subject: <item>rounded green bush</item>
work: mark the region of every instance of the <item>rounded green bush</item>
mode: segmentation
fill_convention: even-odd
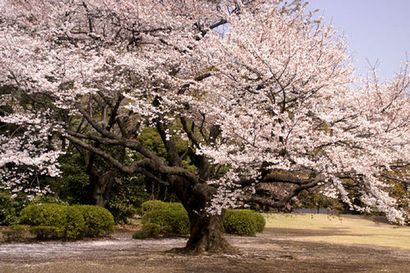
[[[66,207],[66,220],[64,228],[65,229],[65,233],[64,237],[67,239],[78,239],[84,237],[86,229],[86,223],[83,216],[82,211],[78,206],[68,206],[70,207]]]
[[[250,212],[246,211],[232,210],[226,210],[224,217],[224,228],[226,233],[234,234],[239,235],[243,235],[254,236],[256,233],[256,223],[253,216]]]
[[[257,212],[251,210],[245,209],[230,209],[226,211],[224,217],[224,228],[226,233],[249,236],[254,236],[258,232],[262,232],[266,224],[265,220],[261,214]]]
[[[163,227],[157,224],[153,223],[147,223],[143,228],[142,230],[148,238],[149,237],[154,238],[159,237],[160,234],[164,232]]]
[[[158,224],[152,223],[146,223],[145,225],[144,223],[142,230],[138,231],[133,234],[133,239],[139,239],[154,238],[158,238],[165,235],[165,236],[170,235],[169,226],[162,226]]]
[[[264,217],[261,213],[256,212],[255,211],[254,216],[256,223],[256,232],[258,233],[263,232],[264,229],[266,224],[266,221]]]
[[[139,236],[145,235],[147,237],[169,236],[173,236],[184,235],[189,234],[189,220],[188,215],[186,211],[180,203],[169,203],[158,201],[148,201],[148,204],[143,203],[144,208],[142,209],[143,213],[142,222],[143,226],[142,230],[142,234],[137,235]]]
[[[174,235],[184,235],[189,233],[189,220],[186,211],[167,208],[169,209],[161,209],[149,212],[144,215],[142,219],[143,228],[150,224],[157,224],[160,228],[161,235],[167,235],[165,236]]]
[[[20,223],[32,226],[52,226],[56,228],[57,233],[64,234],[66,227],[66,212],[67,206],[63,205],[55,204],[32,204],[34,205],[29,205],[22,210],[20,214]]]
[[[148,200],[150,201],[146,201],[141,204],[141,214],[144,215],[149,212],[162,209],[165,209],[169,207],[169,203],[164,202],[159,200]]]
[[[73,206],[78,208],[81,212],[85,222],[85,237],[96,237],[106,235],[113,231],[114,224],[114,219],[112,214],[106,209],[101,207],[89,205],[83,205],[79,206]]]
[[[70,206],[55,204],[33,204],[35,205],[30,205],[23,209],[20,216],[20,223],[30,225],[32,233],[36,235],[38,239],[55,239],[59,238],[68,239],[78,239],[84,237],[94,237],[108,234],[113,230],[114,222],[112,214],[107,210],[103,208],[95,206],[82,206],[78,205],[74,206]]]
[[[169,217],[171,218],[170,223],[171,221],[172,233],[172,234],[179,235],[184,235],[189,234],[190,228],[190,224],[188,215],[185,209],[181,206],[177,205],[178,206],[171,205],[171,206],[168,210]]]

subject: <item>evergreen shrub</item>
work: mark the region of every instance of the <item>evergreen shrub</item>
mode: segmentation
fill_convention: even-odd
[[[61,236],[65,233],[66,225],[66,212],[67,206],[58,204],[33,204],[26,207],[21,211],[19,220],[20,224],[23,224],[31,226],[51,226],[55,228],[56,232]]]
[[[83,205],[79,206],[75,206],[80,209],[85,221],[85,237],[95,237],[107,235],[113,231],[114,224],[114,219],[112,214],[108,210],[101,207],[89,205]]]
[[[20,207],[20,203],[11,197],[11,195],[5,192],[0,192],[0,226],[4,225],[5,226],[12,225],[16,223],[18,219],[18,212],[21,208]]]
[[[266,223],[264,217],[259,213],[255,211],[247,209],[228,209],[225,213],[223,222],[225,231],[226,233],[239,235],[246,236],[254,236],[258,232],[262,232],[264,228]]]
[[[39,239],[79,239],[85,237],[95,237],[105,235],[112,232],[114,224],[113,217],[109,211],[101,207],[86,205],[80,205],[70,206],[58,204],[34,204],[28,206],[21,211],[20,218],[20,223],[31,226],[31,232]]]
[[[189,227],[190,227],[188,215],[186,211],[180,203],[169,203],[155,200],[142,203],[141,211],[143,215],[142,220],[142,230],[135,233],[133,237],[138,239],[164,237],[185,235],[189,234]]]
[[[64,238],[67,239],[78,239],[84,237],[85,237],[86,229],[87,229],[83,214],[83,210],[80,207],[82,206],[66,206],[65,212],[65,216],[64,231],[65,231]]]
[[[144,215],[149,212],[164,209],[169,208],[170,204],[169,206],[170,203],[165,202],[158,200],[148,200],[150,201],[143,202],[141,206],[141,214]]]

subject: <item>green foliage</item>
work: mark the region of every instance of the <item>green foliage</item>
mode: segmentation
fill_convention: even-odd
[[[154,223],[149,223],[145,224],[142,230],[146,237],[155,238],[159,237],[159,236],[165,232],[164,227]]]
[[[156,238],[160,237],[160,235],[165,233],[166,232],[163,226],[153,223],[147,223],[143,226],[142,230],[138,231],[133,234],[133,238],[136,239],[155,238]]]
[[[227,212],[224,218],[224,228],[227,233],[241,235],[254,236],[256,233],[256,224],[252,217],[250,217],[250,214],[246,213],[235,213]]]
[[[194,162],[192,162],[190,157],[185,157],[187,158],[184,158],[182,162],[185,169],[186,169],[190,172],[195,173],[197,171],[197,167],[192,163]]]
[[[398,169],[390,171],[385,175],[388,177],[382,180],[388,185],[389,185],[388,190],[389,196],[390,196],[397,200],[398,207],[402,208],[410,213],[410,184],[406,184],[404,181],[410,179],[410,166],[402,167]],[[409,217],[408,218],[410,221]]]
[[[159,156],[165,159],[167,156],[167,152],[160,135],[156,129],[151,127],[145,127],[139,136],[139,140],[146,146],[150,148],[153,151]],[[181,154],[187,150],[189,146],[188,141],[181,139],[183,138],[173,136],[178,154]],[[188,171],[195,172],[197,169],[191,161],[190,157],[185,157],[182,162],[184,166]],[[172,126],[171,130],[177,130],[181,129],[182,125],[178,123]]]
[[[175,199],[168,188],[162,185],[158,185],[150,179],[143,175],[127,176],[123,176],[117,173],[115,181],[110,187],[109,199],[105,207],[113,214],[116,223],[127,223],[129,218],[137,213],[137,208],[140,207],[142,202],[152,198],[164,200],[171,200]],[[59,162],[61,166],[62,174],[60,178],[42,178],[41,183],[45,185],[49,185],[53,193],[62,201],[70,205],[77,204],[92,204],[94,200],[92,196],[93,190],[86,169],[83,156],[79,152],[72,151],[59,158]],[[167,158],[167,153],[160,136],[156,129],[152,127],[145,127],[138,136],[139,140],[152,150],[159,156],[165,159]],[[104,160],[97,157],[94,162],[95,167],[102,170],[112,168],[112,166]],[[126,152],[127,156],[126,160],[141,159],[141,154],[127,150]],[[187,148],[187,144],[183,140],[177,139],[178,152],[182,153]],[[190,170],[195,171],[195,168],[188,157],[183,159],[184,166]],[[121,152],[113,148],[104,146],[103,149],[113,154]]]
[[[0,192],[0,226],[3,225],[11,225],[17,223],[18,219],[18,214],[21,208],[22,204],[22,203],[17,200],[12,198],[11,195],[5,192]]]
[[[115,223],[128,223],[129,221],[128,219],[134,215],[138,212],[137,208],[131,204],[130,204],[124,200],[115,197],[112,199],[110,199],[108,206],[109,211],[111,212],[114,218]]]
[[[65,230],[65,238],[68,239],[76,239],[84,237],[86,229],[86,226],[83,214],[81,209],[80,206],[70,206],[66,208],[65,212],[66,216],[64,228]]]
[[[20,223],[32,226],[31,231],[39,239],[55,239],[59,238],[66,239],[78,239],[84,237],[94,237],[108,234],[113,230],[114,222],[113,217],[108,210],[100,207],[92,206],[71,206],[56,204],[34,204],[28,206],[21,211],[20,219]]]
[[[142,204],[142,214],[143,212],[142,222],[143,226],[142,231],[138,232],[133,236],[136,238],[141,238],[165,236],[177,236],[189,234],[189,220],[188,215],[186,211],[180,203],[169,203],[153,200],[155,201],[147,201]]]
[[[82,156],[80,153],[76,152],[77,153],[68,153],[64,155],[59,158],[60,168],[62,172],[62,176],[55,178],[47,178],[44,182],[48,184],[53,192],[62,200],[71,204],[86,204],[90,202],[90,192],[89,177],[86,171]]]
[[[111,197],[108,203],[107,208],[112,214],[116,223],[127,223],[128,219],[137,213],[139,208],[144,201],[148,199],[148,195],[145,190],[144,177],[140,175],[135,175],[137,176],[125,177],[122,179],[118,179],[114,184],[112,188],[112,192]]]
[[[171,236],[184,235],[189,233],[189,221],[188,216],[185,210],[176,209],[169,207],[170,208],[155,210],[147,213],[143,216],[142,221],[143,225],[151,224],[155,224],[160,226],[162,235],[167,236]]]
[[[148,147],[153,151],[159,156],[165,158],[167,154],[166,149],[157,130],[155,128],[149,127],[145,127],[142,131],[139,136],[139,141],[144,144],[144,146]]]
[[[256,224],[256,232],[259,233],[263,232],[264,229],[266,224],[266,221],[264,217],[261,213],[256,212],[254,213],[254,217]]]
[[[26,225],[17,225],[19,224],[10,226],[11,230],[19,232],[25,232],[30,230],[30,227]]]
[[[32,226],[52,226],[56,227],[57,231],[63,233],[65,229],[66,219],[66,212],[67,206],[63,205],[55,204],[32,204],[34,205],[29,205],[22,210],[20,216],[20,223]]]
[[[322,194],[313,192],[313,193],[308,191],[304,191],[298,195],[298,198],[299,202],[298,207],[303,208],[317,209],[321,208],[325,208],[333,210],[340,211],[344,210],[343,206],[340,202],[339,200],[325,196]]]
[[[149,200],[141,204],[141,214],[144,215],[149,212],[157,210],[165,209],[169,207],[169,203],[164,202],[159,200]]]
[[[248,236],[254,236],[258,232],[262,232],[266,223],[265,220],[261,214],[255,211],[246,209],[230,209],[226,210],[223,221],[225,232],[232,234]]]
[[[72,152],[60,157],[59,162],[61,166],[62,173],[61,177],[55,178],[44,178],[42,182],[49,185],[52,191],[59,198],[48,197],[44,197],[49,200],[45,200],[43,197],[35,203],[43,202],[48,203],[52,202],[54,203],[81,204],[93,204],[92,194],[93,190],[89,180],[89,176],[86,171],[83,156],[77,152]],[[126,223],[128,218],[136,213],[136,208],[140,206],[142,202],[148,199],[148,195],[145,191],[144,176],[139,175],[130,177],[126,176],[122,177],[116,173],[117,178],[111,187],[111,196],[107,204],[107,208],[113,215],[117,223]],[[95,163],[101,169],[113,167],[107,166],[106,162],[102,160],[96,160]]]
[[[113,231],[114,224],[114,218],[112,214],[108,210],[101,207],[88,205],[83,205],[81,206],[73,206],[79,209],[82,215],[85,222],[85,230],[84,235],[87,237],[95,237],[107,235]]]
[[[46,203],[57,204],[63,204],[67,205],[67,203],[63,201],[59,198],[54,196],[46,195],[42,195],[44,196],[38,196],[33,199],[28,203],[32,205],[35,204],[42,204]]]

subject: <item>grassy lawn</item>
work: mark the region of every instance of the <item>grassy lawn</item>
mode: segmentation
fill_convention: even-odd
[[[316,242],[324,242],[349,245],[362,244],[385,247],[395,247],[410,250],[410,227],[399,227],[383,223],[379,223],[356,216],[337,216],[318,214],[264,214],[267,221],[266,227],[271,228],[286,229],[300,235],[292,236],[292,240],[296,240]],[[310,234],[303,234],[307,231],[310,231]]]

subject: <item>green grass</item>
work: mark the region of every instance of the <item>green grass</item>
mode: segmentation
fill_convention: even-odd
[[[356,216],[334,216],[314,214],[264,214],[267,221],[266,228],[277,228],[286,229],[290,231],[295,231],[298,235],[292,235],[292,239],[304,241],[319,242],[325,242],[339,244],[353,245],[357,244],[364,245],[370,245],[384,247],[395,247],[410,250],[410,227],[399,227],[383,223],[379,223]],[[313,232],[308,235],[308,230]],[[305,231],[306,235],[302,233]]]

